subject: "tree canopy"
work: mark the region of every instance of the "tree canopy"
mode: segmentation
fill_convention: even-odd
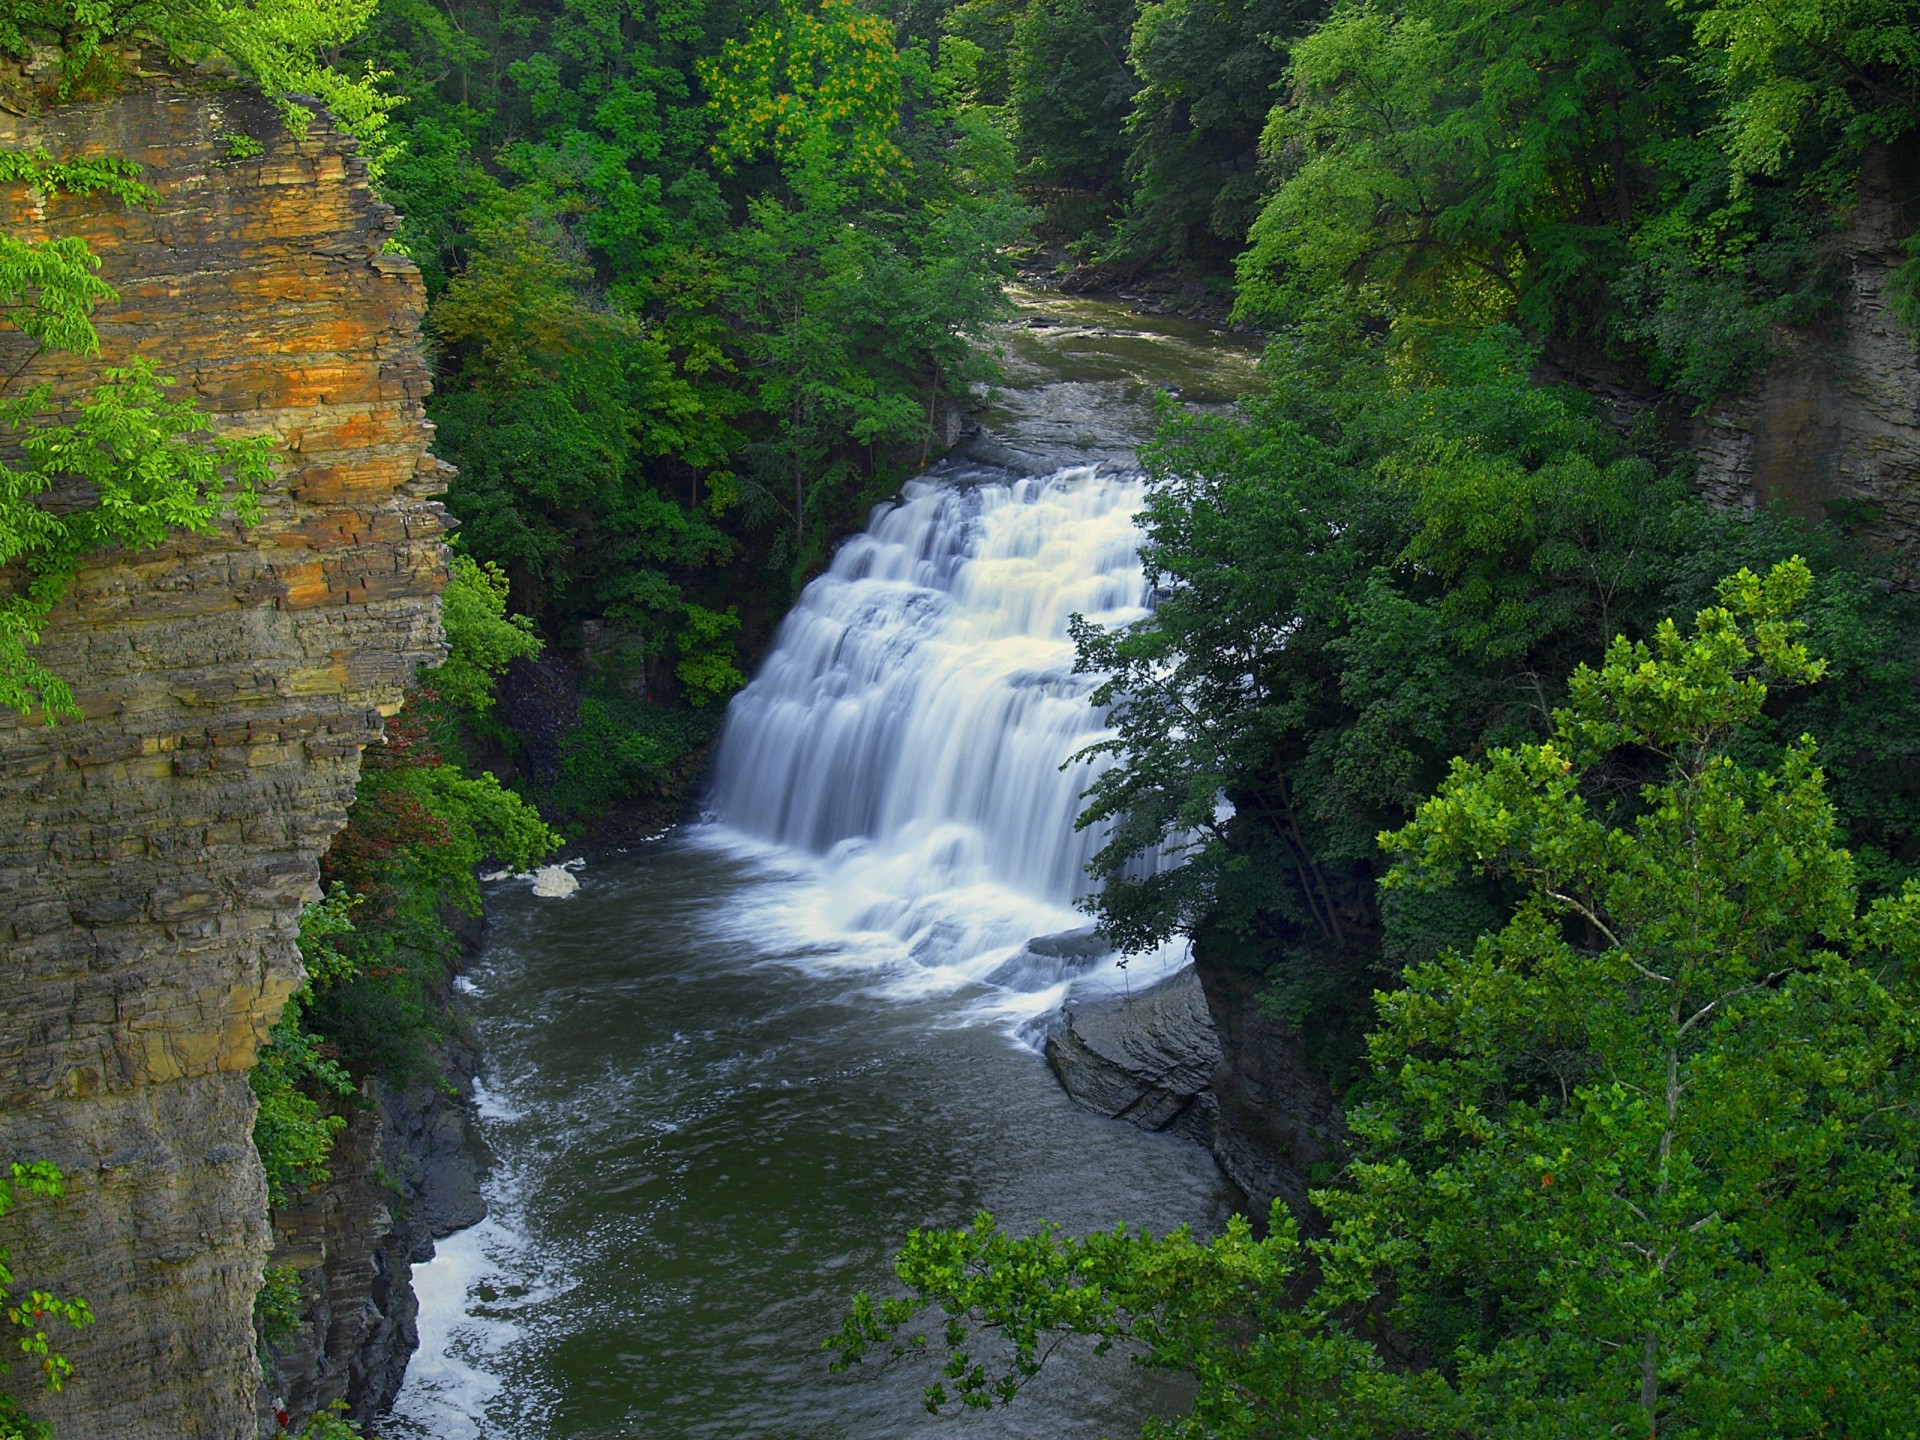
[[[969,1230],[915,1235],[898,1264],[912,1297],[860,1305],[831,1346],[847,1364],[877,1345],[950,1355],[928,1405],[1009,1399],[1043,1360],[1042,1337],[1062,1329],[1131,1345],[1149,1364],[1192,1372],[1200,1398],[1183,1420],[1149,1423],[1147,1434],[1190,1437],[1658,1435],[1907,1434],[1915,1369],[1915,1049],[1920,947],[1920,884],[1863,905],[1810,738],[1796,739],[1768,766],[1741,763],[1738,741],[1778,688],[1816,683],[1825,671],[1796,616],[1813,583],[1799,559],[1728,577],[1688,632],[1663,621],[1647,641],[1614,640],[1601,667],[1575,670],[1548,737],[1459,761],[1406,827],[1382,835],[1389,893],[1447,887],[1462,873],[1509,883],[1517,896],[1507,921],[1406,971],[1400,987],[1381,992],[1367,1053],[1377,1086],[1351,1116],[1358,1146],[1339,1183],[1313,1193],[1331,1229],[1303,1247],[1285,1214],[1256,1242],[1243,1221],[1203,1246],[1186,1233],[1008,1240],[985,1217]],[[935,1304],[952,1317],[941,1341],[896,1335]],[[979,1359],[976,1326],[1001,1332],[1011,1351]],[[1318,1278],[1299,1300],[1308,1256]]]

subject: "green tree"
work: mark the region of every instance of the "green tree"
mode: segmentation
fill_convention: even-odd
[[[1552,739],[1461,763],[1409,827],[1385,839],[1398,887],[1445,882],[1461,871],[1509,878],[1524,894],[1510,922],[1474,947],[1408,971],[1406,989],[1384,998],[1370,1058],[1393,1084],[1354,1120],[1364,1145],[1347,1190],[1319,1196],[1334,1225],[1324,1256],[1327,1301],[1354,1304],[1390,1292],[1390,1319],[1442,1360],[1452,1388],[1443,1412],[1455,1433],[1574,1435],[1631,1427],[1650,1435],[1899,1434],[1910,1422],[1916,1334],[1912,1321],[1916,1109],[1911,1096],[1920,887],[1862,909],[1810,739],[1799,739],[1767,770],[1737,763],[1732,741],[1761,714],[1770,686],[1813,683],[1823,675],[1792,616],[1812,585],[1804,564],[1789,560],[1762,578],[1740,571],[1685,636],[1668,621],[1647,644],[1615,640],[1601,669],[1576,672]],[[1625,795],[1608,782],[1623,753],[1658,756],[1655,778]]]
[[[1026,192],[1042,204],[1047,218],[1044,229],[1057,239],[1098,233],[1124,205],[1128,117],[1139,82],[1128,64],[1128,42],[1137,12],[1134,0],[1033,0],[1015,22],[1009,59],[1010,103]]]
[[[42,386],[0,403],[0,426],[29,461],[20,468],[0,466],[0,565],[19,564],[28,576],[22,590],[0,601],[0,701],[25,714],[39,708],[50,724],[60,714],[78,714],[69,688],[30,656],[42,623],[66,591],[82,556],[111,543],[133,551],[159,545],[178,532],[212,534],[229,508],[243,525],[258,519],[258,486],[270,478],[270,437],[207,437],[204,418],[193,401],[165,399],[170,380],[139,358],[109,369],[71,423],[48,423],[49,389]],[[36,500],[52,490],[77,488],[89,499],[74,509],[43,509]]]
[[[1862,908],[1810,740],[1800,739],[1767,769],[1739,763],[1736,738],[1761,717],[1771,686],[1812,683],[1823,674],[1792,615],[1812,585],[1802,562],[1731,576],[1688,634],[1666,621],[1648,643],[1616,639],[1601,668],[1576,670],[1551,738],[1460,762],[1410,825],[1381,839],[1395,859],[1390,888],[1447,885],[1461,872],[1497,877],[1521,892],[1512,919],[1471,946],[1408,969],[1405,988],[1383,995],[1369,1054],[1380,1090],[1351,1117],[1360,1148],[1340,1187],[1313,1192],[1332,1229],[1311,1247],[1322,1276],[1304,1307],[1281,1303],[1294,1243],[1282,1217],[1264,1252],[1235,1227],[1201,1261],[1191,1239],[1002,1242],[990,1228],[915,1238],[901,1266],[917,1297],[877,1308],[864,1300],[834,1347],[853,1360],[935,1302],[954,1316],[944,1339],[964,1396],[1008,1394],[967,1349],[974,1323],[1005,1328],[1015,1347],[1001,1373],[1015,1383],[1037,1363],[1035,1338],[1049,1327],[1132,1341],[1151,1363],[1192,1370],[1201,1388],[1192,1416],[1164,1433],[1188,1436],[1699,1437],[1912,1433],[1912,1376],[1920,1366],[1913,1188],[1920,1122],[1914,1091],[1920,969],[1920,885]],[[1229,1276],[1249,1287],[1187,1309],[1189,1291]],[[1181,1290],[1154,1290],[1154,1277],[1180,1266],[1193,1278]],[[1645,784],[1620,783],[1650,756]]]
[[[1642,0],[1574,0],[1495,13],[1449,0],[1411,0],[1405,4],[1347,4],[1291,49],[1292,102],[1275,108],[1265,143],[1284,176],[1255,227],[1241,267],[1242,305],[1249,314],[1296,315],[1345,293],[1365,305],[1478,323],[1517,317],[1540,333],[1591,328],[1604,301],[1604,280],[1623,264],[1626,238],[1656,165],[1651,150],[1701,109],[1697,82],[1669,58],[1687,50],[1684,23],[1671,7]]]
[[[0,1316],[14,1344],[7,1346],[39,1371],[39,1382],[48,1391],[59,1392],[73,1372],[72,1365],[53,1345],[47,1329],[55,1322],[76,1329],[92,1323],[92,1310],[85,1300],[60,1297],[38,1288],[19,1290],[8,1251],[0,1248]],[[0,1174],[0,1218],[8,1214],[23,1197],[52,1198],[62,1193],[63,1176],[48,1162],[12,1162]],[[0,1389],[0,1440],[52,1440],[48,1426],[33,1419],[14,1396]],[[0,1377],[4,1377],[14,1362],[12,1355],[0,1359]]]
[[[1378,831],[1403,825],[1455,756],[1544,737],[1574,666],[1599,659],[1614,633],[1648,633],[1661,616],[1708,600],[1716,576],[1819,545],[1823,568],[1809,622],[1836,665],[1830,684],[1780,698],[1746,740],[1756,764],[1804,729],[1820,735],[1836,798],[1878,894],[1915,869],[1920,773],[1912,743],[1915,612],[1839,562],[1844,548],[1768,515],[1740,518],[1709,512],[1681,481],[1633,452],[1577,392],[1532,384],[1530,350],[1510,331],[1413,333],[1394,343],[1320,352],[1297,342],[1269,355],[1270,393],[1235,419],[1179,418],[1149,451],[1143,563],[1160,596],[1150,616],[1116,631],[1080,626],[1081,665],[1109,677],[1098,698],[1112,708],[1082,821],[1113,827],[1095,863],[1099,923],[1126,947],[1145,948],[1186,935],[1207,962],[1246,971],[1337,1091],[1364,1077],[1359,1040],[1371,1017],[1371,992],[1405,967],[1498,922],[1511,897],[1493,882],[1466,880],[1446,893],[1379,892]],[[1155,850],[1184,863],[1142,867]]]
[[[1276,87],[1285,72],[1284,44],[1322,11],[1316,0],[1148,0],[1138,8],[1127,55],[1139,87],[1131,97],[1127,124],[1130,146],[1124,170],[1131,188],[1123,228],[1128,253],[1216,274],[1228,271],[1265,199],[1257,150]]]
[[[388,115],[399,101],[378,88],[383,75],[369,68],[355,74],[332,65],[339,47],[359,33],[372,16],[377,0],[264,0],[255,4],[230,0],[10,0],[0,18],[0,51],[25,58],[35,40],[57,43],[64,63],[60,99],[82,98],[111,88],[118,81],[120,60],[113,42],[146,39],[160,44],[175,60],[187,63],[223,59],[239,68],[279,103],[284,120],[296,134],[304,133],[310,112],[287,96],[309,95],[321,98],[346,129],[357,137],[376,174],[388,151],[384,135]]]
[[[450,651],[443,664],[426,671],[422,677],[445,702],[473,716],[483,715],[493,704],[493,686],[498,676],[516,659],[531,659],[543,648],[529,617],[507,613],[509,583],[506,574],[493,562],[478,562],[462,552],[451,556],[449,582],[442,596],[442,616]]]
[[[307,979],[287,1001],[248,1077],[258,1104],[252,1134],[265,1171],[269,1206],[283,1208],[294,1196],[332,1178],[327,1163],[334,1139],[347,1121],[334,1107],[358,1094],[358,1086],[334,1057],[337,1052],[309,1030],[303,1020],[317,989],[323,992],[357,977],[358,965],[341,950],[341,939],[352,934],[352,897],[337,886],[331,894],[302,908],[299,920],[299,948]],[[275,1284],[271,1271],[263,1281],[263,1294]]]
[[[134,551],[159,544],[175,532],[212,533],[229,504],[242,524],[257,518],[257,486],[271,476],[268,438],[207,438],[204,420],[193,401],[165,399],[166,380],[140,357],[109,369],[70,422],[54,419],[48,384],[6,394],[35,359],[48,349],[94,358],[100,351],[91,316],[96,307],[119,298],[96,274],[100,261],[74,236],[32,242],[0,235],[0,330],[16,334],[14,367],[0,386],[0,432],[27,463],[0,466],[0,568],[17,567],[23,578],[0,596],[0,702],[24,714],[39,710],[49,722],[76,712],[67,682],[49,673],[31,654],[42,624],[65,593],[82,556],[111,543]],[[128,204],[150,199],[131,162],[112,157],[59,162],[42,152],[0,154],[0,176],[72,195],[104,191]],[[57,490],[65,503],[49,509],[40,498]]]

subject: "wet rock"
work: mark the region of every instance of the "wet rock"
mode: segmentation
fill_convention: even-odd
[[[481,1188],[488,1157],[474,1118],[471,1089],[478,1056],[457,1040],[442,1046],[443,1076],[398,1088],[377,1082],[334,1146],[331,1181],[296,1200],[275,1217],[275,1248],[268,1264],[295,1268],[301,1285],[300,1324],[268,1350],[258,1413],[262,1433],[274,1433],[273,1412],[285,1408],[298,1423],[336,1400],[346,1400],[353,1418],[368,1423],[393,1403],[418,1340],[418,1308],[411,1268],[432,1258],[436,1241],[485,1218]]]
[[[1112,953],[1110,945],[1091,925],[1080,929],[1032,938],[1011,958],[999,966],[987,977],[988,983],[1024,990],[1043,989],[1071,975],[1083,972]]]
[[[1298,1034],[1260,1007],[1257,978],[1197,947],[1193,974],[1205,990],[1208,1010],[1215,1019],[1222,1060],[1213,1075],[1213,1096],[1219,1108],[1211,1146],[1222,1169],[1248,1196],[1251,1214],[1263,1216],[1276,1198],[1283,1199],[1307,1232],[1314,1233],[1323,1226],[1306,1198],[1314,1167],[1343,1157],[1348,1139],[1343,1110],[1326,1083],[1304,1060]]]
[[[1069,1094],[1085,1108],[1155,1131],[1171,1131],[1211,1145],[1216,1107],[1211,1088],[1212,1073],[1220,1060],[1220,1049],[1198,976],[1189,969],[1130,999],[1086,1001],[1073,1005],[1044,1043],[1048,1063]]]
[[[1092,924],[1077,929],[1032,938],[1027,943],[1026,950],[1035,955],[1058,959],[1090,959],[1104,957],[1112,952],[1112,945]]]

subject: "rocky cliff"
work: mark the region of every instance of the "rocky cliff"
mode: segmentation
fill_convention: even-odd
[[[91,560],[46,629],[40,659],[71,684],[85,716],[50,728],[0,711],[0,1158],[46,1158],[71,1177],[66,1198],[17,1210],[0,1238],[33,1281],[88,1297],[100,1319],[67,1347],[79,1371],[66,1394],[40,1406],[66,1440],[252,1436],[258,1378],[250,1308],[269,1242],[262,1171],[249,1139],[253,1102],[244,1072],[298,977],[295,915],[316,889],[317,860],[352,799],[361,747],[376,742],[415,665],[438,655],[443,552],[417,326],[425,298],[414,266],[381,250],[396,220],[373,196],[352,144],[321,114],[296,138],[268,103],[242,88],[157,73],[132,56],[121,92],[98,102],[43,108],[27,102],[39,76],[13,76],[0,115],[0,146],[133,158],[158,196],[148,207],[0,189],[7,233],[84,236],[121,299],[96,315],[105,363],[137,352],[177,379],[228,432],[273,434],[282,464],[259,526]],[[76,396],[98,365],[66,356],[35,360],[26,376]]]
[[[1881,150],[1870,154],[1863,165],[1849,222],[1839,237],[1840,299],[1835,313],[1808,334],[1792,337],[1775,365],[1740,397],[1717,406],[1701,419],[1695,436],[1700,486],[1712,502],[1733,508],[1778,502],[1809,521],[1839,520],[1867,544],[1890,555],[1897,584],[1920,586],[1920,365],[1913,336],[1894,316],[1888,283],[1903,260],[1902,241],[1920,226],[1920,157]]]

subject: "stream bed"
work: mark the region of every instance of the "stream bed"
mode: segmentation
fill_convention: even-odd
[[[1101,838],[1072,824],[1090,770],[1061,764],[1101,733],[1064,629],[1072,612],[1124,621],[1149,603],[1132,550],[1140,487],[1131,451],[1151,430],[1155,390],[1173,385],[1186,403],[1221,405],[1254,383],[1251,348],[1199,322],[1138,317],[1104,303],[1023,292],[1003,337],[1006,375],[967,454],[941,462],[847,544],[787,620],[755,682],[735,700],[719,750],[710,819],[589,865],[574,896],[544,900],[513,884],[491,890],[487,944],[463,986],[487,1062],[480,1125],[493,1154],[488,1217],[415,1270],[422,1340],[392,1414],[376,1428],[391,1440],[609,1440],[613,1437],[1122,1437],[1183,1398],[1179,1383],[1108,1356],[1065,1350],[1010,1408],[929,1417],[918,1402],[933,1366],[904,1362],[831,1375],[820,1348],[857,1290],[892,1291],[891,1258],[911,1227],[964,1224],[983,1208],[1014,1232],[1051,1220],[1074,1234],[1118,1224],[1217,1231],[1236,1200],[1204,1150],[1079,1111],[1057,1087],[1032,1042],[1070,996],[1127,992],[1178,966],[1178,953],[1119,960],[1077,942],[1079,869]]]

